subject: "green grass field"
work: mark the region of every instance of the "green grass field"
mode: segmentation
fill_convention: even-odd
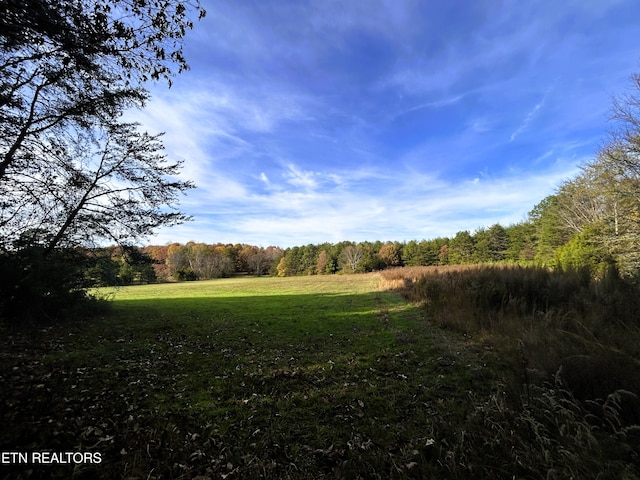
[[[462,347],[454,348],[424,322],[419,310],[407,304],[397,293],[378,291],[378,277],[367,275],[288,278],[236,278],[201,282],[139,286],[100,292],[113,296],[113,312],[104,318],[74,326],[52,327],[27,336],[19,332],[7,332],[2,347],[3,420],[2,451],[100,451],[102,464],[76,467],[76,471],[108,478],[274,478],[397,478],[422,475],[442,468],[436,462],[434,419],[455,421],[463,412],[456,396],[465,396],[474,381],[483,381],[485,370],[481,362],[470,364]],[[36,466],[34,475],[70,476],[73,466]]]
[[[0,450],[4,452],[99,452],[102,463],[75,465],[0,465],[3,478],[251,479],[396,478],[535,478],[550,465],[538,466],[538,451],[522,442],[514,432],[530,432],[531,428],[508,412],[519,400],[517,373],[511,369],[512,362],[486,345],[477,345],[464,336],[430,326],[423,309],[406,302],[397,292],[381,290],[375,274],[282,278],[239,278],[130,287],[97,292],[113,299],[110,313],[82,324],[52,326],[35,331],[5,330],[0,347],[0,380],[2,388]],[[534,462],[525,466],[520,451],[530,451]]]

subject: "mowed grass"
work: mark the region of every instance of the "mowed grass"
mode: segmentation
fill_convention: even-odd
[[[97,465],[2,465],[2,473],[15,478],[158,478],[458,478],[463,470],[456,459],[468,407],[477,396],[494,388],[500,376],[486,365],[491,354],[428,325],[422,310],[407,303],[398,293],[378,289],[379,279],[375,274],[281,278],[236,278],[197,282],[138,286],[98,292],[113,297],[111,313],[80,325],[57,325],[34,332],[6,331],[1,344],[0,380],[2,388],[0,451],[62,451],[99,452],[103,461]]]

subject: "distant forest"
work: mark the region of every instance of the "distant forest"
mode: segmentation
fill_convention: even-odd
[[[495,263],[515,263],[525,265],[539,265],[563,269],[582,269],[597,277],[614,265],[624,277],[637,278],[640,264],[637,250],[640,218],[637,197],[623,190],[626,184],[621,177],[612,176],[602,154],[597,161],[584,166],[580,175],[562,184],[553,195],[547,197],[532,209],[526,221],[505,227],[498,224],[472,231],[460,231],[453,238],[441,237],[428,240],[355,242],[311,244],[283,249],[277,246],[261,247],[244,244],[173,243],[169,245],[125,248],[113,247],[91,250],[98,260],[88,273],[92,280],[101,285],[110,285],[219,278],[239,274],[285,276],[368,272],[403,266],[430,266]]]

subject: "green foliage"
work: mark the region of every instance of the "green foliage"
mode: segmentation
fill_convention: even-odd
[[[120,267],[118,274],[118,278],[120,283],[124,285],[129,285],[133,284],[134,280],[134,273],[133,268],[129,263],[123,262]]]
[[[95,259],[89,267],[85,271],[85,275],[90,285],[98,287],[105,286],[114,286],[119,284],[119,272],[120,266],[119,262],[112,258],[113,249],[95,249],[86,253]]]
[[[597,241],[596,237],[585,230],[583,233],[576,235],[566,244],[558,248],[555,253],[554,264],[559,268],[566,270],[577,270],[584,269],[588,271],[591,276],[600,277],[607,273],[609,266],[613,264],[613,260],[601,243]]]
[[[192,270],[188,268],[178,269],[174,274],[174,277],[179,281],[193,281],[198,280],[198,275]]]
[[[536,251],[536,242],[535,225],[531,222],[523,222],[518,224],[513,225],[506,229],[508,239],[505,254],[505,260],[511,262],[530,263],[535,259]]]
[[[86,276],[87,269],[96,264],[93,259],[83,251],[72,249],[66,249],[50,251],[37,243],[21,245],[16,251],[0,253],[0,322],[28,325],[43,324],[80,316],[87,316],[100,302],[88,293],[87,289],[92,283]]]
[[[529,214],[530,220],[534,226],[536,242],[535,251],[535,259],[540,263],[548,265],[552,263],[555,252],[555,250],[569,241],[571,237],[571,233],[563,224],[560,215],[557,196],[552,195],[547,197],[537,204]]]
[[[297,275],[309,275],[317,273],[319,251],[319,247],[310,244],[305,246],[295,247],[288,249],[284,252],[284,256],[286,259],[286,276]],[[329,267],[327,262],[325,268]]]
[[[412,240],[405,244],[401,250],[402,264],[406,266],[419,266],[442,265],[447,264],[448,260],[448,243],[451,241],[447,238],[437,238],[432,240],[423,240],[419,242]]]
[[[145,250],[132,246],[123,246],[86,250],[85,254],[90,257],[91,261],[85,272],[85,276],[90,286],[110,286],[153,283],[159,280],[154,267],[156,261]]]
[[[506,229],[499,224],[495,224],[487,230],[482,228],[475,232],[473,238],[475,263],[499,262],[505,260],[509,242],[509,237]]]
[[[448,258],[449,265],[450,264],[460,265],[473,263],[475,251],[474,239],[468,231],[459,231],[449,243]]]

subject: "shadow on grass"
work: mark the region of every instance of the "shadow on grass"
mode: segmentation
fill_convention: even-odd
[[[0,373],[3,391],[0,419],[6,427],[0,435],[0,450],[16,452],[99,452],[103,461],[98,465],[2,465],[2,474],[14,479],[29,473],[30,478],[68,478],[73,474],[107,478],[192,478],[199,474],[212,478],[313,478],[383,474],[387,478],[402,477],[407,467],[416,473],[431,470],[429,461],[418,468],[416,460],[431,457],[432,416],[441,408],[442,419],[453,413],[444,413],[445,398],[456,391],[440,376],[460,368],[450,383],[469,380],[466,366],[440,365],[425,328],[395,294],[373,292],[362,294],[318,294],[180,298],[115,301],[113,315],[81,325],[53,327],[40,332],[36,342],[25,332],[14,332],[2,341]],[[461,396],[469,388],[460,384]]]
[[[340,293],[331,293],[149,299],[115,301],[112,316],[81,325],[53,327],[39,332],[37,342],[26,332],[13,332],[0,340],[2,397],[0,447],[3,452],[100,452],[101,464],[0,465],[2,478],[138,478],[142,479],[269,478],[543,478],[551,470],[558,472],[557,478],[589,478],[589,472],[598,472],[599,478],[633,478],[637,470],[625,467],[634,450],[618,451],[614,457],[591,440],[589,426],[553,390],[542,391],[543,404],[510,409],[504,380],[484,354],[427,325],[422,310],[403,303],[395,292]],[[559,429],[558,416],[565,420]]]

